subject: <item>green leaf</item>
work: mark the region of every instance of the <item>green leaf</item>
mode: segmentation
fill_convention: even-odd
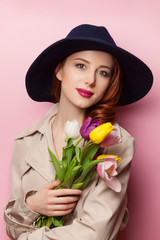
[[[64,140],[68,143],[67,144],[64,148],[63,146],[63,153],[62,162],[63,170],[64,176],[69,166],[71,159],[72,159],[75,152],[75,146],[73,144],[73,139],[71,138],[67,138]]]
[[[81,169],[81,168],[80,164],[79,166],[76,166],[69,172],[67,177],[63,183],[59,185],[59,187],[64,188],[71,188],[72,186],[72,184],[75,179],[75,177],[80,169]]]
[[[73,146],[69,147],[71,148],[66,149],[66,154],[67,162],[67,166],[69,166],[71,159],[72,159],[75,152],[75,147]]]
[[[40,228],[41,228],[42,220],[42,216],[40,216],[36,221],[37,227]]]
[[[42,222],[41,227],[46,226],[47,221],[48,217],[47,216],[43,216],[42,218]]]
[[[61,183],[63,180],[63,176],[61,167],[59,162],[56,157],[49,148],[48,148],[52,161],[56,171],[57,176],[60,180]]]
[[[52,217],[52,221],[54,226],[56,227],[60,227],[64,225],[63,224],[62,221],[57,219],[56,217]]]
[[[62,216],[50,217],[52,221],[52,225],[50,227],[51,229],[55,227],[59,227],[63,226],[63,224],[67,215]]]
[[[80,182],[82,183],[77,183],[73,184],[71,188],[74,189],[82,189],[82,187],[84,183],[85,182]]]
[[[62,169],[64,176],[66,171],[67,167],[67,163],[66,152],[67,151],[63,150],[62,163]]]
[[[64,180],[65,181],[69,178],[72,173],[73,169],[76,165],[76,160],[77,159],[73,158],[70,163],[68,167],[67,171],[65,175]]]
[[[72,146],[73,144],[73,139],[71,138],[65,138],[65,142],[67,142],[67,145],[63,148],[68,148]]]
[[[83,172],[82,170],[81,176],[74,181],[74,185],[76,183],[83,182],[86,176],[89,172],[89,171],[93,169],[94,166],[98,163],[102,161],[105,161],[105,159],[97,159],[99,160],[95,160],[91,161],[88,165],[81,166],[83,167]]]
[[[84,164],[82,165],[87,165],[88,163],[92,161],[93,158],[98,150],[100,146],[99,144],[90,143],[88,144],[84,147],[84,148],[82,153],[80,157],[80,163]]]
[[[80,162],[80,154],[81,152],[79,147],[76,147],[75,150],[77,161]]]
[[[89,182],[94,175],[94,173],[91,169],[90,171],[87,175],[84,180],[84,183],[82,187],[80,188],[83,190]]]
[[[48,217],[46,224],[47,227],[50,228],[51,228],[52,224],[53,224],[52,217]]]

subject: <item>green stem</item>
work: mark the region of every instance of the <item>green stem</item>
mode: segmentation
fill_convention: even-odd
[[[49,229],[53,223],[52,221],[52,217],[48,217],[46,225]]]
[[[75,146],[76,147],[83,138],[82,136],[76,143]]]

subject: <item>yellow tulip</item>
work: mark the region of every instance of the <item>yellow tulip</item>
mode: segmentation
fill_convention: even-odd
[[[90,132],[89,136],[93,143],[94,142],[96,144],[100,144],[108,135],[112,130],[113,128],[112,124],[109,122],[102,124],[94,129]]]
[[[108,159],[115,158],[117,163],[119,163],[121,159],[121,158],[115,155],[107,154],[103,154],[105,155],[100,155],[96,158],[99,159],[106,159],[107,160]]]

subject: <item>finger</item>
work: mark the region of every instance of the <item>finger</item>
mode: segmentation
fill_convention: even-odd
[[[78,196],[72,196],[68,197],[56,197],[53,199],[53,203],[56,204],[67,204],[76,202],[80,199],[79,198]]]
[[[56,189],[58,190],[54,190],[54,196],[58,196],[73,195],[79,195],[83,192],[81,190],[77,189]]]
[[[54,181],[45,185],[45,188],[50,189],[48,190],[53,189],[56,187],[60,184],[60,180],[55,180],[57,181]]]
[[[68,214],[72,212],[74,210],[72,209],[68,209],[70,210],[62,211],[53,211],[53,213],[49,216],[63,216]]]
[[[70,209],[74,210],[73,209],[75,208],[76,204],[77,203],[71,203],[69,204],[57,204],[53,205],[53,204],[48,206],[47,208],[47,212],[51,214],[53,214],[54,211],[66,211]]]
[[[57,204],[52,206],[54,207],[50,207],[50,210],[57,211],[66,211],[70,209],[73,209],[76,205],[76,203],[72,203],[68,204]]]

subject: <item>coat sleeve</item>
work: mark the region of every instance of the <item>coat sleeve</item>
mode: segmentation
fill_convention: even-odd
[[[22,205],[22,210],[20,206],[20,211],[23,211],[22,217],[21,221],[17,222],[17,217],[12,214],[10,209],[6,215],[7,228],[8,234],[12,239],[25,240],[33,240],[37,239],[42,240],[63,240],[61,239],[72,240],[74,239],[79,240],[83,239],[92,240],[111,240],[115,239],[120,228],[122,223],[126,207],[127,201],[126,193],[130,172],[131,162],[134,152],[135,145],[134,140],[130,135],[124,137],[121,143],[109,148],[108,153],[117,155],[122,158],[121,162],[119,163],[118,170],[118,178],[122,185],[122,189],[120,193],[115,192],[109,188],[107,186],[103,180],[97,176],[95,178],[83,192],[82,196],[77,205],[72,217],[66,225],[62,227],[51,229],[51,230],[46,227],[44,227],[37,229],[32,222],[36,219],[37,215],[25,206],[24,199],[23,195],[20,201]],[[20,188],[20,179],[16,182],[19,184],[18,188]],[[15,218],[13,223],[12,218]],[[76,214],[76,217],[73,216]]]
[[[19,235],[27,229],[30,231],[32,231],[35,229],[33,225],[34,220],[40,215],[36,213],[29,209],[25,202],[25,198],[26,196],[24,193],[22,185],[22,178],[24,174],[28,171],[29,171],[30,166],[22,160],[23,160],[23,141],[19,140],[16,140],[15,143],[12,159],[11,166],[11,195],[9,200],[5,208],[4,214],[4,218],[6,222],[7,228],[7,234],[13,239],[17,239]],[[32,194],[31,191],[30,194]]]

